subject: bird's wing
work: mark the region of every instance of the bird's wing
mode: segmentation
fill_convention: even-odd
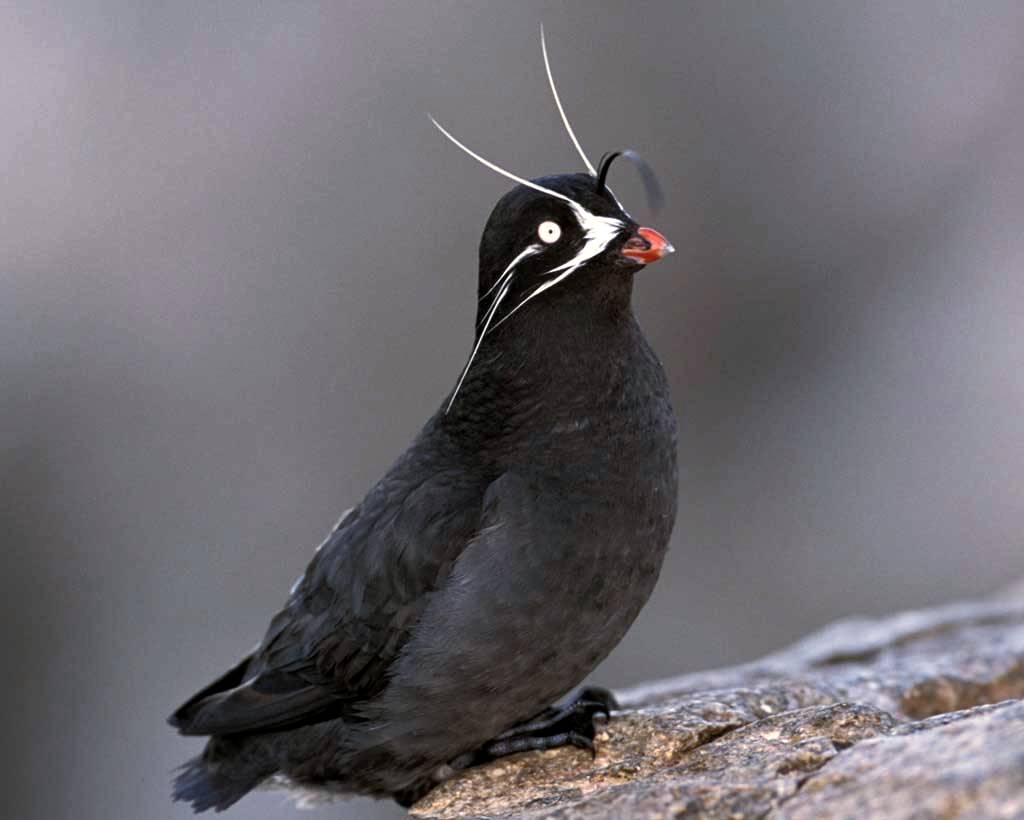
[[[467,471],[439,461],[434,448],[412,448],[371,491],[361,504],[341,521],[316,554],[302,579],[297,583],[284,609],[276,615],[255,654],[187,702],[169,720],[184,734],[221,734],[280,730],[340,716],[354,703],[373,696],[384,687],[385,673],[408,638],[432,592],[446,578],[455,560],[479,529],[484,486]]]

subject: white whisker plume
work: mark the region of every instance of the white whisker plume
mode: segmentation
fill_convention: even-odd
[[[495,325],[495,329],[509,319],[521,308],[541,292],[553,286],[563,279],[567,274],[543,284],[526,297],[507,314]]]
[[[456,397],[469,371],[486,334],[487,334],[490,323],[498,307],[508,291],[510,284],[509,280],[498,293],[491,308],[489,309],[484,323],[470,357],[458,381],[444,413],[447,414],[453,405]]]
[[[531,245],[513,260],[498,279],[480,298],[481,302],[497,289],[497,293],[481,322],[482,327],[468,363],[462,373],[445,411],[450,410],[487,333],[500,326],[528,302],[573,274],[578,268],[604,251],[625,226],[621,220],[596,215],[570,197],[512,173],[479,155],[456,138],[432,116],[428,114],[435,127],[454,145],[487,168],[515,182],[567,203],[584,234],[584,243],[575,255],[566,262],[547,271],[544,275],[559,274],[536,288],[515,307],[491,327],[498,308],[507,295],[518,263],[527,256],[537,253],[543,249],[541,245]],[[599,175],[583,151],[567,119],[556,90],[548,59],[542,27],[542,49],[549,81],[555,101],[570,137],[592,175]]]
[[[535,245],[530,245],[523,252],[513,259],[502,274],[490,288],[480,297],[479,301],[483,301],[489,294],[502,285],[505,279],[511,277],[514,267],[523,259],[538,252],[541,246]]]
[[[572,198],[512,173],[479,155],[456,138],[431,115],[427,114],[435,126],[446,138],[463,151],[486,167],[499,174],[520,184],[568,203],[572,209],[581,226],[588,231],[588,222],[596,217]],[[611,193],[610,189],[606,189]]]
[[[457,139],[440,124],[432,115],[428,114],[428,116],[441,133],[445,136],[454,144],[470,156],[488,168],[514,181],[538,191],[570,203],[575,207],[579,207],[575,201],[565,195],[539,185],[531,181],[514,174],[489,161],[473,151]]]
[[[500,278],[505,280],[495,297],[493,302],[485,317],[475,345],[467,363],[458,381],[447,406],[445,410],[445,415],[449,412],[461,387],[490,328],[490,324],[499,307],[509,290],[517,263],[526,257],[539,251],[540,247],[536,245],[531,245],[514,259]]]
[[[591,175],[597,177],[598,171],[586,155],[570,123],[562,105],[553,77],[547,52],[545,34],[543,24],[541,24],[541,37],[542,53],[548,80],[553,97],[564,125],[573,144]],[[628,214],[612,190],[605,185],[605,189],[623,212]]]
[[[554,80],[547,51],[543,24],[541,24],[541,43],[544,62],[548,80],[553,97],[565,127],[572,142],[587,168],[592,176],[597,176],[597,171],[585,153],[575,134],[562,105]]]
[[[539,286],[526,297],[498,322],[493,328],[496,329],[515,314],[521,308],[531,301],[541,293],[556,285],[569,276],[574,271],[570,270],[553,279],[546,282]]]
[[[545,282],[535,289],[493,326],[495,330],[526,304],[540,294],[563,281],[588,261],[602,253],[615,238],[624,226],[622,222],[614,218],[597,216],[584,211],[587,217],[581,220],[581,226],[585,232],[585,240],[583,245],[573,257],[564,263],[546,271],[544,275],[560,274],[554,278]]]

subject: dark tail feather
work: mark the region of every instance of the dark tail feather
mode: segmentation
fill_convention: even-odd
[[[169,723],[180,730],[186,731],[198,708],[202,701],[215,694],[233,689],[242,684],[253,657],[251,653],[220,677],[194,695],[168,718]]]
[[[200,813],[211,808],[218,812],[223,811],[235,803],[256,786],[266,777],[262,774],[257,777],[234,778],[204,760],[202,756],[198,756],[184,764],[174,783],[173,800],[191,803],[194,811]]]

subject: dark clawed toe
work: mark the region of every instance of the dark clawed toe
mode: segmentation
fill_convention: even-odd
[[[525,751],[551,749],[566,746],[572,746],[589,751],[592,758],[596,757],[594,717],[598,715],[608,718],[612,710],[618,709],[618,703],[610,691],[597,687],[585,687],[574,700],[564,705],[549,707],[530,720],[515,726],[499,735],[476,751],[460,758],[456,768],[463,768],[468,765],[479,765],[507,755]]]
[[[575,732],[569,732],[567,740],[572,746],[589,751],[592,759],[596,758],[597,753],[595,744],[592,737]]]

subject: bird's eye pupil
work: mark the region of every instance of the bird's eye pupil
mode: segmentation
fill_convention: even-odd
[[[561,237],[561,229],[557,222],[548,220],[541,223],[538,228],[538,235],[541,240],[548,244],[556,242]]]

